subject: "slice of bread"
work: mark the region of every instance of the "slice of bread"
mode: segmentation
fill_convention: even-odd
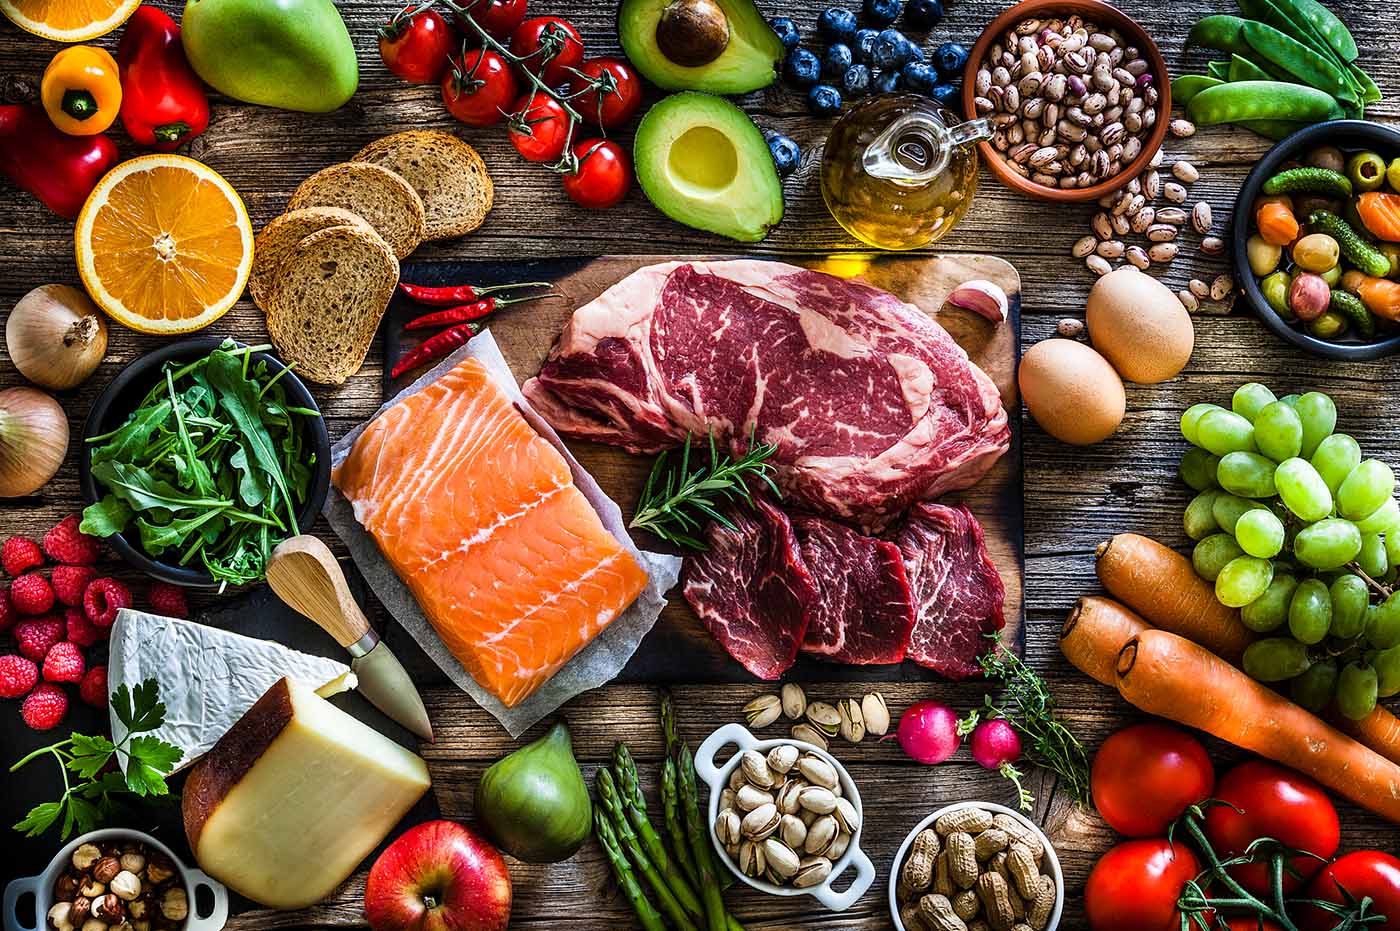
[[[296,246],[276,274],[266,310],[268,331],[281,359],[294,366],[299,376],[324,384],[340,384],[360,369],[398,281],[399,265],[391,249],[377,236],[346,225],[313,232]]]
[[[364,218],[385,240],[398,258],[407,257],[423,239],[425,215],[423,201],[405,179],[388,168],[365,162],[348,162],[328,167],[307,178],[295,191],[288,205],[289,211],[312,207],[336,207],[348,210]]]
[[[493,204],[494,188],[484,162],[473,147],[450,133],[439,131],[422,130],[397,133],[371,143],[354,156],[354,161],[381,165],[401,175],[417,191],[425,206],[427,215],[425,238],[435,240],[457,237],[473,231],[481,225]]]
[[[314,232],[333,227],[351,227],[378,237],[378,233],[366,220],[351,211],[335,207],[308,207],[286,213],[273,220],[258,234],[254,246],[254,261],[248,284],[253,301],[260,308],[266,310],[277,272],[302,241]]]

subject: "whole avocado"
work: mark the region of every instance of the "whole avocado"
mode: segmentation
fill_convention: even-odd
[[[588,791],[573,753],[568,728],[562,721],[555,723],[543,737],[497,761],[483,774],[475,794],[475,816],[501,849],[518,859],[533,863],[554,863],[570,858],[583,844],[592,828],[592,807]]]
[[[331,0],[187,0],[182,23],[182,39],[187,58],[198,75],[215,90],[241,101],[302,112],[330,112],[348,102],[358,86],[358,67],[354,48],[343,19]]]

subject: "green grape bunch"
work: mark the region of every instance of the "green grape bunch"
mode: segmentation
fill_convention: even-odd
[[[1239,610],[1243,624],[1263,636],[1244,652],[1243,669],[1256,680],[1286,686],[1293,700],[1317,713],[1330,708],[1355,721],[1370,715],[1378,699],[1400,693],[1400,593],[1394,590],[1400,567],[1400,507],[1395,498],[1395,476],[1389,464],[1364,455],[1353,436],[1336,432],[1337,408],[1330,396],[1317,391],[1279,398],[1265,385],[1249,382],[1236,389],[1228,409],[1208,402],[1191,406],[1182,415],[1179,429],[1191,446],[1180,461],[1180,477],[1197,492],[1183,514],[1184,530],[1196,543],[1191,557],[1196,572],[1214,585],[1217,600]]]

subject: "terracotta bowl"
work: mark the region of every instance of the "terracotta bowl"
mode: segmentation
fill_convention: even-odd
[[[1171,110],[1170,79],[1166,62],[1156,44],[1137,22],[1115,7],[1101,0],[1025,0],[1006,10],[988,25],[971,51],[963,77],[962,102],[968,119],[976,116],[974,103],[976,74],[984,57],[996,38],[1026,19],[1077,14],[1087,21],[1114,28],[1139,50],[1150,64],[1159,94],[1156,123],[1144,141],[1141,154],[1118,174],[1102,182],[1085,188],[1065,189],[1040,185],[1012,170],[990,141],[979,142],[980,153],[994,175],[1006,186],[1036,198],[1061,203],[1093,201],[1121,189],[1148,168],[1149,162],[1166,137]]]

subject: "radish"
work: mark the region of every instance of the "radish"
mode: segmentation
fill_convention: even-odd
[[[950,707],[933,701],[925,700],[911,705],[900,718],[896,736],[901,747],[908,756],[921,763],[935,764],[944,762],[955,753],[961,742],[961,735],[958,730],[958,716]]]
[[[1018,807],[1025,812],[1033,809],[1034,797],[1021,785],[1022,774],[1014,765],[1022,755],[1021,737],[1008,721],[1000,718],[993,718],[977,723],[971,735],[970,744],[972,756],[977,763],[986,769],[995,770],[1014,785],[1018,798]]]

